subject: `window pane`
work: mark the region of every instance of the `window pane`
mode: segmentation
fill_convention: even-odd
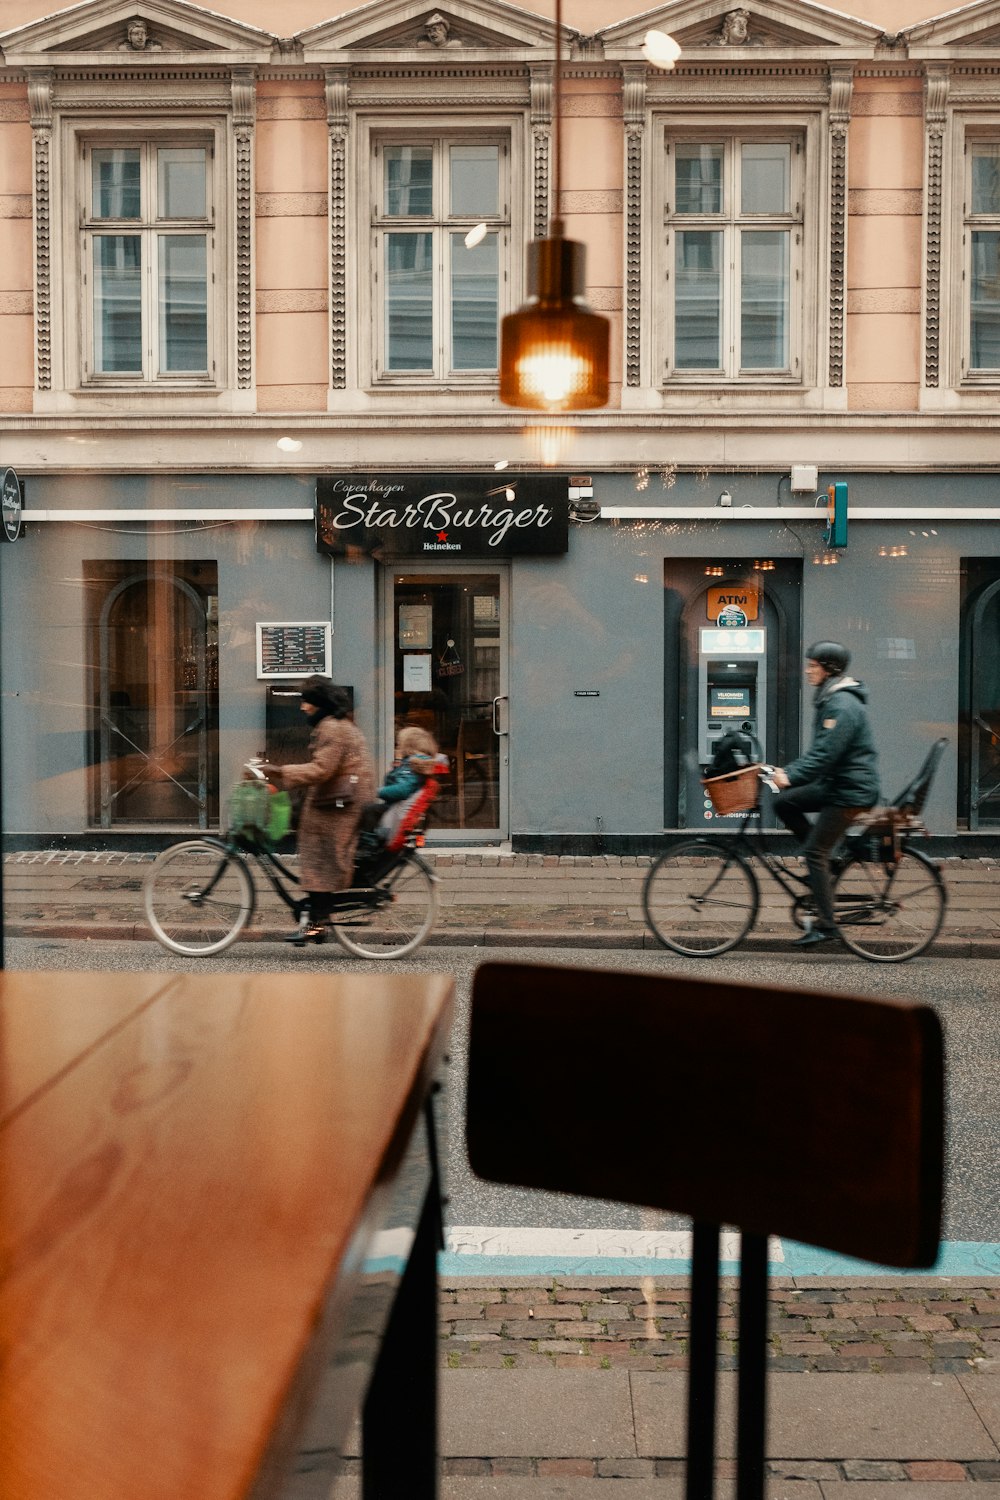
[[[755,369],[788,369],[789,235],[788,231],[753,231],[742,234],[741,275],[741,367]]]
[[[495,145],[454,146],[450,147],[451,189],[451,214],[479,218],[494,216],[499,212],[499,148]]]
[[[1000,214],[1000,143],[980,143],[972,146],[972,187],[971,196],[973,213]]]
[[[744,143],[741,149],[741,211],[745,214],[775,214],[790,212],[790,184],[791,148],[789,144],[768,144]]]
[[[114,149],[94,149],[92,153],[92,194],[94,218],[138,219],[141,215],[140,152],[136,149]]]
[[[429,232],[419,233],[394,233],[386,236],[386,369],[391,370],[433,370],[433,235]]]
[[[139,236],[102,235],[94,238],[93,250],[95,370],[104,373],[142,373],[141,304],[141,244]]]
[[[384,148],[385,187],[384,213],[390,216],[430,215],[433,211],[433,156],[431,146],[394,146]]]
[[[206,372],[207,368],[207,274],[206,239],[204,235],[164,235],[158,237],[159,277],[159,352],[161,373],[184,371]]]
[[[718,369],[721,363],[721,266],[722,234],[715,231],[686,231],[677,234],[675,280],[675,367],[679,369]]]
[[[970,367],[976,369],[1000,369],[1000,231],[977,231],[972,234]]]
[[[164,148],[157,151],[158,177],[158,218],[163,219],[187,219],[206,217],[207,153],[204,147],[188,148]]]
[[[675,213],[720,213],[723,207],[722,176],[724,149],[722,145],[708,145],[693,143],[678,143],[675,147]]]
[[[495,370],[497,366],[498,286],[498,237],[494,234],[488,235],[481,244],[471,249],[465,247],[463,234],[452,234],[451,239],[451,283],[452,367],[456,370]]]

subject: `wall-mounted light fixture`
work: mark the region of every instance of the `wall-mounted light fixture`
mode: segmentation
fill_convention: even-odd
[[[553,412],[574,411],[603,407],[609,399],[609,321],[591,311],[583,299],[585,284],[585,245],[564,238],[564,223],[559,214],[562,182],[561,161],[562,2],[556,0],[553,109],[554,215],[550,216],[548,237],[530,242],[527,251],[527,302],[501,321],[500,400],[510,406]]]
[[[719,507],[732,507],[732,494],[727,490],[725,490],[720,493],[718,500]]]

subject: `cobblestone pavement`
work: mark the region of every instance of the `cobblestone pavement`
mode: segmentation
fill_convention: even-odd
[[[686,1280],[655,1278],[631,1286],[571,1281],[502,1286],[471,1280],[444,1285],[440,1299],[441,1363],[449,1370],[554,1368],[583,1370],[686,1371],[689,1297]],[[1000,1371],[1000,1283],[797,1287],[771,1284],[769,1324],[769,1363],[772,1371],[880,1375],[966,1375]],[[861,1458],[834,1456],[773,1460],[768,1464],[769,1490],[775,1482],[808,1481],[820,1486],[835,1482],[1000,1482],[1000,1459]],[[683,1478],[684,1464],[680,1458],[502,1457],[445,1457],[443,1475],[611,1479]],[[719,1369],[735,1369],[739,1342],[735,1286],[724,1280],[720,1298]],[[721,1481],[735,1476],[735,1461],[719,1459],[716,1474]]]
[[[642,882],[653,859],[649,856],[516,854],[500,850],[454,850],[434,847],[423,852],[439,879],[440,913],[428,943],[491,946],[506,944],[619,948],[657,948],[642,911]],[[113,851],[74,850],[20,851],[4,856],[4,910],[8,934],[121,940],[149,938],[142,907],[142,883],[153,855]],[[957,956],[987,957],[1000,954],[1000,860],[986,856],[940,861],[949,895],[945,923],[932,951]],[[746,947],[784,949],[796,935],[785,896],[767,876],[761,878],[761,910]],[[279,941],[291,926],[288,913],[261,877],[258,883],[259,910],[241,940]]]
[[[569,1281],[504,1287],[468,1279],[442,1287],[440,1313],[443,1363],[450,1368],[609,1368],[616,1365],[644,1371],[687,1368],[689,1291],[687,1279],[650,1279],[631,1286]],[[974,1288],[963,1283],[931,1289],[855,1287],[783,1288],[772,1283],[768,1329],[771,1368],[786,1371],[894,1373],[967,1373],[972,1369],[1000,1371],[1000,1285]],[[720,1300],[719,1369],[737,1368],[738,1320],[735,1290],[724,1285]]]

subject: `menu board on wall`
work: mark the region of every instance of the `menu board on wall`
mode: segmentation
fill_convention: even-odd
[[[314,622],[258,622],[256,626],[257,644],[257,679],[276,679],[299,678],[316,673],[329,676],[331,671],[331,627],[328,621]]]

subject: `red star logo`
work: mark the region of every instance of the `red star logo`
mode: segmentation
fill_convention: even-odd
[[[446,531],[442,531],[437,534],[437,542],[447,542],[447,537],[448,535]]]

